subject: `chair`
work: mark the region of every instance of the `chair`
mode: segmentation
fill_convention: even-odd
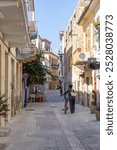
[[[31,102],[35,102],[35,94],[31,94]]]

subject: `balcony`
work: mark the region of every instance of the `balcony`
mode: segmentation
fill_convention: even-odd
[[[24,1],[20,0],[16,1],[12,0],[8,1],[9,0],[0,0],[0,30],[4,39],[4,40],[8,41],[8,45],[11,47],[25,47],[30,43],[30,39],[28,33],[28,23],[27,18],[26,9]]]
[[[50,65],[52,66],[50,67],[57,69],[58,69],[59,65],[60,64],[54,63]]]
[[[86,65],[89,69],[94,70],[99,70],[100,68],[100,62],[95,58],[89,58],[88,61],[87,65]]]
[[[100,0],[85,0],[87,1],[83,1],[85,2],[85,6],[81,13],[81,15],[77,17],[79,19],[77,21],[78,25],[84,26],[88,21],[89,19],[89,15],[91,17],[98,8],[99,8]]]
[[[32,40],[37,38],[38,33],[37,29],[35,32],[31,32],[30,35],[30,39]]]
[[[36,53],[35,52],[30,50],[31,49],[25,49],[22,51],[20,51],[17,47],[16,50],[16,57],[19,62],[24,63],[30,62],[34,60],[36,60],[37,56],[36,58]]]

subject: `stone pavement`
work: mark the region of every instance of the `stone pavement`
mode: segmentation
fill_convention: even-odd
[[[76,104],[76,110],[74,114],[70,114],[69,109],[66,116],[62,110],[62,109],[64,105],[64,98],[59,96],[59,91],[48,91],[50,92],[46,92],[47,102],[43,103],[29,103],[26,109],[22,110],[22,112],[16,115],[6,126],[10,131],[9,135],[5,137],[0,137],[0,150],[100,150],[100,122],[96,121],[95,115],[90,113],[90,112],[89,108],[83,106],[78,104]]]

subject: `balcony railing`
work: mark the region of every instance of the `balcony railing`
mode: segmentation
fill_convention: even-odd
[[[37,31],[30,33],[30,39],[33,40],[31,39],[36,39],[38,34],[38,31]]]
[[[56,69],[58,69],[59,65],[60,64],[53,64],[55,63],[51,64],[51,68],[52,67]]]

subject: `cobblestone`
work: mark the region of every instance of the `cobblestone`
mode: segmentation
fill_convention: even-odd
[[[99,122],[97,122],[94,115],[90,114],[89,108],[76,104],[76,111],[74,114],[70,114],[69,110],[66,116],[62,110],[64,103],[63,97],[60,97],[58,91],[50,91],[46,93],[47,97],[47,102],[43,103],[36,103],[28,104],[27,108],[24,110],[18,115],[13,118],[10,123],[8,123],[6,127],[10,129],[11,131],[12,132],[8,136],[4,137],[0,137],[0,140],[3,145],[0,145],[3,147],[6,143],[8,146],[4,148],[6,150],[99,150]],[[4,150],[3,148],[0,148],[0,150]]]
[[[4,137],[9,135],[10,131],[10,129],[9,128],[1,127],[0,128],[0,137]]]

